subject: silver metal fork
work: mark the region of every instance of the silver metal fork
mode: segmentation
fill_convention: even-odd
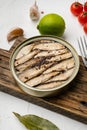
[[[85,36],[81,37],[80,38],[78,41],[79,49],[81,53],[82,59],[85,66],[86,68],[87,66],[87,42]]]

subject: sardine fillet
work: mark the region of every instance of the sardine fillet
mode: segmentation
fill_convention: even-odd
[[[15,67],[17,71],[21,72],[35,64],[37,64],[39,61],[40,63],[43,58],[34,58],[36,59],[32,58],[34,59],[29,60],[26,62]]]
[[[28,54],[29,53],[30,53],[34,46],[34,44],[29,44],[31,45],[27,45],[20,50],[16,57],[16,60],[22,57],[23,56]]]
[[[47,60],[51,62],[54,61],[61,61],[72,57],[72,53],[70,52],[60,55],[55,56],[49,59]]]
[[[49,73],[56,70],[59,71],[66,70],[70,68],[74,67],[75,62],[74,59],[74,58],[70,58],[70,59],[65,60],[61,62],[58,64],[56,64],[45,71],[44,70],[44,74],[47,73]]]
[[[65,46],[59,43],[45,43],[47,44],[43,43],[45,44],[39,44],[35,46],[34,45],[33,51],[34,49],[47,50],[56,50],[65,48]]]
[[[32,87],[33,87],[46,81],[58,74],[60,73],[58,72],[50,72],[52,73],[44,74],[43,74],[30,80],[26,82],[26,84]]]
[[[52,63],[49,63],[49,64],[41,66],[40,68],[35,67],[22,72],[22,73],[18,75],[20,76],[18,76],[21,81],[24,82],[25,82],[34,77],[39,75],[40,74],[52,65]]]
[[[24,56],[17,60],[16,60],[14,65],[16,66],[25,62],[33,58],[33,56],[37,54],[39,51],[38,50],[34,50],[34,51]]]
[[[34,58],[45,56],[45,57],[48,56],[52,55],[55,56],[69,52],[70,51],[66,48],[59,50],[44,51],[42,51],[33,57],[36,57]]]
[[[59,86],[65,82],[61,82],[57,81],[59,82],[53,82],[45,84],[39,85],[35,88],[42,89],[51,89],[56,87]]]
[[[58,75],[52,78],[45,83],[49,82],[60,81],[66,81],[72,74],[74,70],[74,68],[71,69],[66,71],[65,72]]]

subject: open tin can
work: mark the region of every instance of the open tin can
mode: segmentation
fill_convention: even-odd
[[[38,36],[32,37],[26,40],[16,47],[11,56],[10,61],[10,67],[12,74],[18,85],[23,91],[31,95],[39,97],[43,97],[55,95],[64,90],[68,87],[71,82],[76,76],[79,70],[79,57],[75,49],[66,41],[58,37],[54,36],[42,35],[43,36]],[[73,70],[70,76],[67,76],[66,73],[70,74],[71,69],[73,69]],[[66,51],[66,52],[61,51],[61,47]],[[28,51],[28,47],[32,49]],[[25,55],[28,55],[28,59],[26,58],[27,56]],[[23,61],[20,60],[22,57]],[[45,86],[49,86],[48,88]],[[65,75],[65,80],[64,78]],[[53,78],[54,80],[51,79]],[[53,82],[53,87],[52,85]],[[69,52],[69,56],[68,54]],[[19,67],[19,71],[18,69]]]

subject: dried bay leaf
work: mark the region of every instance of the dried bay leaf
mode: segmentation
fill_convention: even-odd
[[[25,127],[29,130],[59,130],[59,128],[54,124],[48,120],[35,115],[30,115],[32,114],[21,116],[20,114],[13,112],[16,117],[18,118],[21,123],[25,125]]]

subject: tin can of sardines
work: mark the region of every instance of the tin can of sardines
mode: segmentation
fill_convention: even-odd
[[[50,36],[41,35],[43,36],[38,36],[32,37],[26,40],[16,47],[11,56],[10,61],[10,67],[12,74],[18,85],[23,91],[31,95],[39,97],[54,96],[57,94],[58,94],[67,88],[71,82],[76,76],[79,70],[79,57],[75,49],[66,41],[58,37],[54,36]]]

